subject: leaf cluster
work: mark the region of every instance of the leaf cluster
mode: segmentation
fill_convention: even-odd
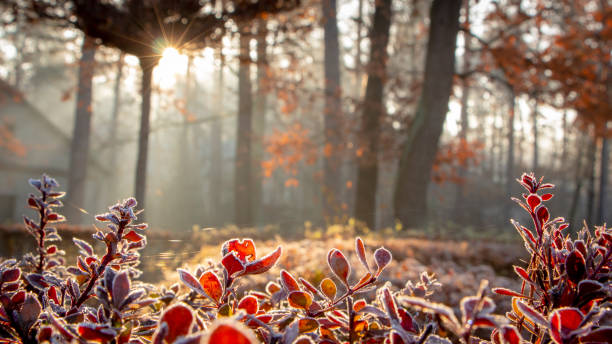
[[[276,280],[269,281],[263,291],[249,290],[241,294],[238,289],[241,278],[266,272],[275,266],[282,254],[282,246],[260,257],[252,239],[232,239],[222,244],[220,260],[190,271],[178,268],[179,281],[168,288],[139,283],[139,251],[146,246],[145,225],[137,223],[136,199],[130,198],[112,206],[107,213],[95,217],[107,226],[97,231],[91,239],[104,243],[105,250],[100,256],[89,242],[74,239],[80,253],[74,265],[66,266],[57,247],[46,242],[60,239],[59,234],[47,225],[64,219],[55,210],[63,193],[54,191],[58,183],[46,176],[29,182],[39,191],[40,196],[29,195],[28,204],[39,212],[38,222],[25,217],[27,229],[39,243],[37,255],[26,255],[21,262],[11,259],[0,263],[0,343],[197,343],[325,343],[417,344],[426,343],[605,343],[612,338],[610,299],[611,291],[610,276],[612,231],[604,226],[590,233],[585,227],[574,240],[562,232],[569,227],[562,218],[551,218],[545,203],[554,196],[544,191],[554,186],[525,173],[518,182],[527,190],[522,199],[514,199],[531,216],[533,228],[527,228],[513,221],[531,257],[526,267],[515,266],[515,271],[522,282],[521,291],[493,288],[495,293],[512,297],[512,310],[504,315],[495,314],[495,302],[488,295],[488,283],[484,280],[476,295],[463,298],[458,310],[431,301],[430,297],[439,285],[434,275],[422,273],[418,282],[408,281],[402,289],[397,290],[387,283],[380,283],[383,270],[392,262],[391,252],[382,246],[369,255],[362,238],[355,238],[355,253],[364,273],[356,276],[346,253],[334,248],[328,251],[327,261],[330,272],[317,286],[282,269]]]

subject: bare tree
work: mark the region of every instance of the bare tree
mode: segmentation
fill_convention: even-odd
[[[240,33],[240,45],[238,81],[239,85],[239,103],[237,121],[235,165],[234,190],[235,223],[240,226],[249,226],[253,225],[253,198],[252,187],[253,183],[251,170],[252,132],[252,113],[253,111],[252,88],[250,76],[250,33],[244,27]]]
[[[364,222],[370,228],[374,228],[375,224],[376,195],[378,179],[380,127],[386,113],[383,97],[384,86],[386,81],[387,51],[391,21],[391,10],[392,4],[391,0],[376,1],[373,24],[370,35],[371,48],[368,69],[368,78],[364,100],[364,107],[361,120],[361,130],[359,146],[361,153],[356,180],[355,218]]]
[[[430,24],[425,66],[425,75],[416,115],[410,125],[408,136],[405,142],[399,164],[394,200],[395,217],[408,227],[423,226],[427,219],[427,192],[433,163],[437,152],[439,140],[448,108],[448,104],[453,80],[455,56],[456,40],[459,27],[459,14],[462,0],[433,0],[430,12]]]
[[[322,6],[324,26],[324,55],[325,89],[324,127],[325,145],[323,197],[323,205],[324,215],[329,222],[337,213],[340,189],[341,164],[335,155],[342,142],[342,136],[340,120],[342,114],[340,76],[340,55],[338,37],[337,12],[336,0],[322,0]]]
[[[96,52],[95,40],[91,37],[85,35],[81,47],[81,57],[79,62],[78,83],[75,116],[75,122],[72,135],[67,197],[69,201],[73,206],[67,208],[67,214],[74,223],[81,223],[84,219],[78,208],[83,205],[85,197],[85,187],[87,172],[87,165],[89,158],[89,152],[91,125],[92,109],[92,85],[95,63],[95,50]]]

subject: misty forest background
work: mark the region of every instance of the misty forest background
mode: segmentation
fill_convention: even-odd
[[[574,223],[602,224],[612,213],[609,201],[609,156],[612,113],[612,6],[608,1],[574,0],[463,0],[426,0],[178,1],[30,1],[10,0],[0,3],[0,199],[3,225],[19,222],[25,206],[27,179],[48,171],[68,192],[64,210],[69,223],[91,225],[96,215],[117,200],[134,195],[144,209],[142,216],[154,229],[181,231],[235,224],[240,227],[274,225],[288,231],[356,220],[372,229],[411,228],[475,233],[513,231],[507,220],[522,212],[509,198],[521,193],[515,178],[532,171],[558,186],[551,204],[553,215],[564,216]],[[51,141],[43,132],[52,130],[64,139],[55,153],[46,153]]]

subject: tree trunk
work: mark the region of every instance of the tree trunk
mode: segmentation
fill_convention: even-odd
[[[427,192],[433,163],[437,152],[439,140],[448,108],[448,104],[453,80],[454,70],[456,39],[459,26],[459,14],[462,0],[434,0],[431,7],[429,37],[426,56],[425,75],[421,95],[414,120],[411,122],[410,131],[404,145],[399,164],[394,200],[394,207],[395,215],[406,228],[415,227],[421,227],[427,223]]]
[[[211,204],[210,210],[211,212],[209,218],[213,225],[220,225],[222,220],[223,199],[222,195],[223,173],[223,146],[222,142],[223,122],[222,118],[224,105],[223,101],[224,95],[224,78],[223,76],[225,64],[225,60],[220,47],[219,51],[220,61],[217,90],[218,90],[215,106],[217,118],[212,121],[211,126],[210,145],[211,143],[211,162],[210,183],[209,188],[210,194],[209,201]]]
[[[368,69],[368,78],[364,100],[364,106],[361,120],[360,141],[358,146],[361,154],[358,159],[358,167],[356,185],[356,194],[354,216],[357,220],[363,221],[370,229],[375,229],[376,194],[378,179],[378,156],[381,122],[385,115],[386,111],[383,100],[383,93],[386,80],[387,50],[391,21],[391,14],[392,0],[383,0],[376,2],[372,29],[370,35],[371,48]]]
[[[585,215],[587,223],[590,225],[594,224],[595,220],[595,195],[596,173],[597,152],[596,145],[596,138],[592,136],[591,140],[587,160],[588,158],[588,185],[587,192],[586,213]],[[593,135],[595,134],[595,130],[593,130]]]
[[[568,213],[568,219],[571,225],[572,224],[578,225],[576,219],[576,215],[580,198],[584,178],[586,173],[584,170],[584,149],[585,144],[588,140],[587,134],[583,134],[586,135],[579,141],[577,155],[576,154],[575,171],[576,171],[575,178],[575,185],[570,206]],[[577,232],[576,226],[572,226],[573,232]]]
[[[88,36],[84,36],[82,44],[82,53],[79,64],[78,85],[75,115],[75,121],[71,145],[70,164],[68,176],[68,199],[72,206],[67,209],[67,215],[71,218],[71,222],[77,224],[82,223],[84,219],[78,208],[84,207],[87,170],[90,140],[92,109],[92,85],[95,63],[95,40]]]
[[[176,183],[177,187],[172,191],[174,195],[176,204],[182,210],[183,216],[176,220],[175,226],[183,228],[190,228],[190,226],[197,222],[197,217],[201,210],[201,203],[199,200],[200,193],[194,192],[194,187],[198,185],[195,171],[197,170],[197,161],[195,155],[195,150],[196,144],[193,142],[196,136],[195,129],[191,122],[195,120],[192,106],[193,94],[193,55],[189,55],[185,73],[185,80],[183,92],[184,105],[182,111],[182,123],[178,137],[177,144],[176,176],[177,180]]]
[[[235,224],[241,227],[250,227],[253,223],[252,212],[253,208],[252,197],[251,151],[252,129],[252,90],[250,76],[250,59],[249,52],[250,34],[243,29],[240,36],[240,53],[239,58],[240,62],[239,71],[239,108],[237,130],[236,138],[237,138],[235,162],[234,198],[235,210]]]
[[[333,218],[339,214],[339,205],[341,166],[339,162],[337,150],[341,148],[342,138],[340,119],[342,114],[341,99],[340,70],[340,57],[337,20],[336,0],[322,0],[322,8],[324,24],[324,54],[325,90],[324,127],[325,144],[324,149],[324,162],[323,203],[323,210],[324,216],[328,222],[333,222]]]
[[[609,145],[608,140],[605,136],[601,138],[600,172],[599,189],[598,218],[598,225],[602,225],[606,222],[607,198],[608,179],[609,165]]]
[[[266,88],[267,78],[266,72],[268,67],[266,51],[267,47],[266,37],[267,33],[265,20],[260,20],[259,25],[259,31],[257,35],[257,96],[255,100],[255,115],[253,123],[253,158],[252,162],[253,176],[253,213],[257,219],[260,215],[262,210],[263,196],[263,174],[261,164],[264,158],[264,144],[266,125],[267,92]]]
[[[119,119],[119,111],[121,103],[121,87],[122,71],[124,63],[124,59],[125,53],[121,52],[116,65],[117,70],[116,71],[115,80],[113,90],[113,103],[111,115],[111,125],[110,130],[109,141],[111,146],[110,167],[114,174],[117,175],[117,134]]]
[[[460,125],[459,138],[461,142],[467,142],[467,135],[469,128],[468,105],[470,90],[469,84],[467,76],[463,76],[461,88],[462,90],[461,100]],[[464,202],[465,192],[464,182],[467,175],[467,166],[459,166],[458,171],[458,175],[461,181],[456,186],[456,190],[454,210],[454,217],[459,223],[463,223],[466,218]],[[464,74],[470,70],[471,44],[470,45],[471,37],[464,32],[463,36],[464,40],[463,71]],[[464,26],[469,27],[470,21],[470,0],[465,0],[465,7]]]
[[[514,90],[510,86],[509,95],[509,106],[507,134],[508,149],[507,154],[505,178],[505,187],[506,195],[512,195],[513,184],[515,186],[515,168],[514,139],[515,131],[514,126],[516,115],[516,102]],[[509,218],[510,214],[510,209],[512,205],[510,202],[507,202],[507,214],[506,218]]]
[[[539,104],[538,97],[536,94],[535,98],[535,102],[532,119],[533,127],[532,126],[533,134],[533,153],[532,170],[537,176],[537,171],[539,163],[539,146],[538,131],[539,133],[538,126],[538,119],[539,113],[538,106]]]
[[[138,144],[137,160],[135,178],[135,196],[139,204],[139,209],[145,209],[146,199],[146,185],[149,135],[150,131],[150,117],[151,103],[152,73],[154,68],[158,62],[160,58],[152,57],[139,57],[142,72],[141,93],[141,117]],[[139,220],[144,221],[146,212],[139,215]]]

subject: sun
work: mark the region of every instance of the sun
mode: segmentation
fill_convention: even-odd
[[[162,88],[166,89],[174,87],[177,75],[184,74],[186,71],[188,61],[188,57],[182,54],[174,47],[168,47],[163,50],[159,63],[154,72],[154,79],[160,86]]]

